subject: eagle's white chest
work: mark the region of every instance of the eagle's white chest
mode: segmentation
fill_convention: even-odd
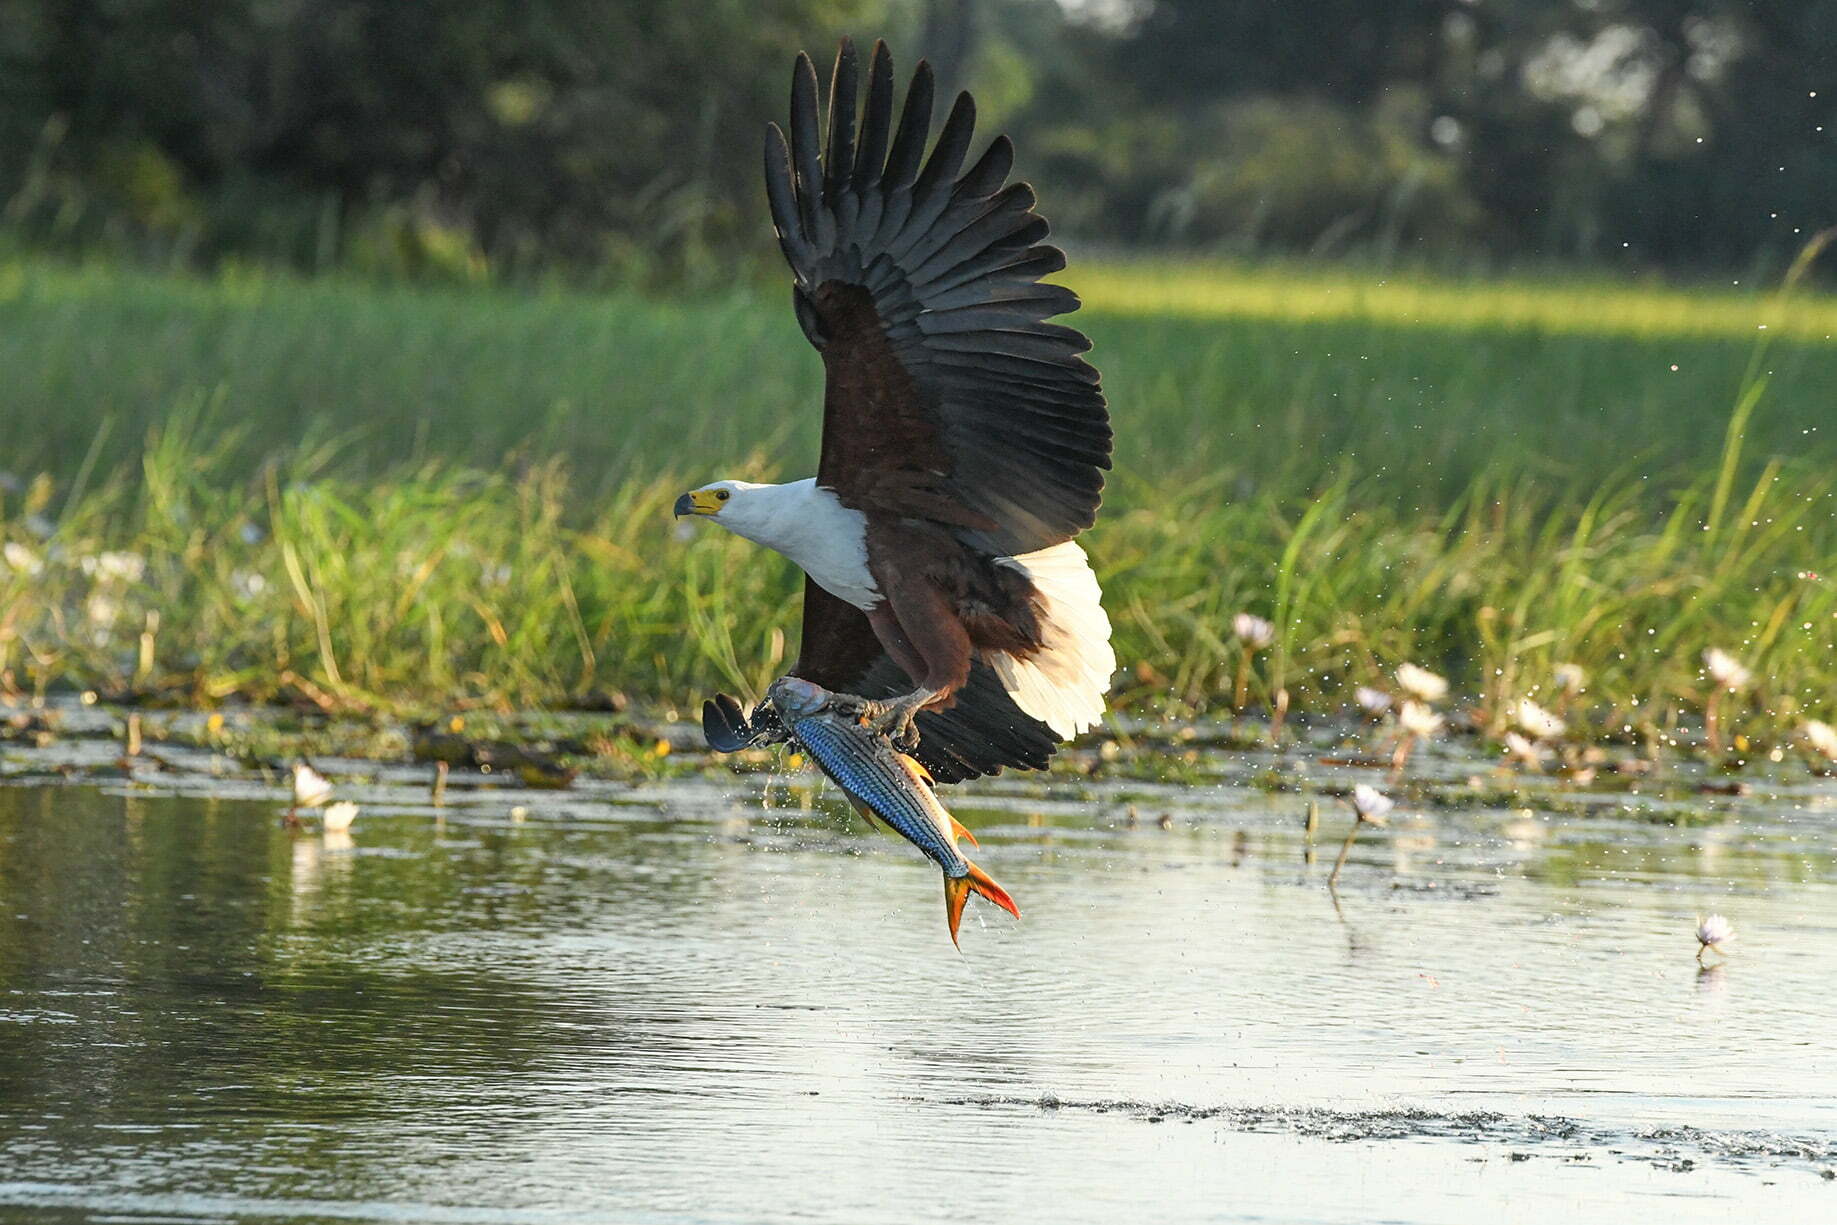
[[[821,587],[844,601],[866,610],[880,603],[881,597],[869,568],[865,537],[866,519],[861,512],[842,506],[828,490],[817,490],[816,505],[827,503],[829,508],[814,514],[805,532],[779,549]]]
[[[866,541],[866,517],[859,511],[843,506],[831,490],[817,486],[813,478],[781,485],[752,487],[744,493],[744,503],[723,511],[719,519],[733,531],[777,551],[799,566],[814,582],[837,597],[865,611],[882,602],[870,569]]]

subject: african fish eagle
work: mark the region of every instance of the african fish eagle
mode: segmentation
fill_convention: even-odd
[[[865,109],[857,113],[858,56],[844,40],[830,80],[826,138],[819,136],[818,84],[812,61],[800,53],[792,77],[789,142],[774,123],[765,136],[765,181],[774,227],[793,274],[794,313],[826,370],[822,449],[816,477],[779,485],[722,480],[685,494],[675,503],[676,516],[700,516],[789,557],[806,575],[803,635],[793,675],[860,699],[865,715],[945,782],[1014,767],[1043,768],[1057,745],[1100,721],[1115,660],[1099,586],[1075,537],[1094,522],[1113,447],[1107,409],[1082,333],[1046,320],[1079,307],[1073,292],[1040,280],[1066,266],[1026,183],[1005,184],[1014,161],[1011,141],[999,135],[965,171],[976,111],[969,93],[959,94],[927,159],[935,81],[927,63],[918,64],[895,127],[893,66],[884,43],[876,43],[868,70]],[[763,703],[749,719],[723,694],[703,709],[710,743],[727,751],[767,738],[773,712]]]

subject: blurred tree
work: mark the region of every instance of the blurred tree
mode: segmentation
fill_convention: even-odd
[[[940,90],[948,95],[962,87],[964,75],[974,60],[978,30],[976,0],[924,0],[922,21],[914,49],[918,56],[928,60],[937,72]]]
[[[246,257],[414,276],[573,274],[711,281],[729,275],[736,251],[766,260],[755,153],[762,121],[782,113],[789,56],[801,46],[824,56],[839,33],[887,34],[904,68],[930,54],[947,86],[974,86],[989,130],[1009,129],[1062,232],[1097,241],[1244,250],[1486,253],[1718,268],[1785,259],[1813,231],[1837,222],[1837,85],[1828,80],[1837,34],[1836,0],[1196,0],[497,0],[5,0],[0,5],[0,236],[187,262]]]
[[[1652,42],[1646,53],[1653,83],[1634,128],[1635,138],[1624,166],[1610,176],[1603,197],[1604,226],[1657,262],[1738,263],[1761,253],[1784,264],[1813,232],[1837,223],[1837,25],[1837,0],[1749,0],[1715,3],[1650,0]]]
[[[511,269],[550,263],[664,264],[691,271],[740,227],[758,228],[756,150],[763,119],[782,110],[789,58],[800,46],[830,43],[864,7],[856,0],[717,0],[689,7],[663,0],[470,0],[465,4],[404,3],[399,0],[10,0],[0,12],[0,67],[9,83],[0,101],[7,147],[0,155],[0,192],[13,222],[46,232],[117,233],[212,252],[244,251],[306,263],[356,256],[387,272],[467,271],[486,258]]]
[[[1119,239],[1154,234],[1157,214],[1194,218],[1194,240],[1246,239],[1307,248],[1331,237],[1414,241],[1566,257],[1619,258],[1681,266],[1787,259],[1812,231],[1837,222],[1837,163],[1828,80],[1831,48],[1837,47],[1837,0],[1324,0],[1301,7],[1254,0],[1083,0],[1085,42],[1098,71],[1078,70],[1088,98],[1093,80],[1106,82],[1103,104],[1078,108],[1076,93],[1054,95],[1061,109],[1038,120],[1065,133],[1112,128],[1088,162],[1060,168],[1087,181],[1120,146],[1163,149],[1163,190],[1103,211]]]
[[[1448,15],[1468,7],[1460,0],[1313,0],[1301,7],[1262,0],[1159,0],[1138,7],[1140,14],[1116,45],[1115,67],[1151,101],[1176,105],[1254,94],[1306,92],[1352,106],[1369,105],[1394,83],[1432,77]]]

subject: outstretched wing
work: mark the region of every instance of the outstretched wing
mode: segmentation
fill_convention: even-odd
[[[996,673],[978,660],[949,710],[921,712],[915,722],[921,738],[914,755],[939,782],[950,783],[998,772],[1004,767],[1045,769],[1060,740],[1050,727],[1022,711],[1004,689]],[[832,690],[873,698],[886,698],[911,691],[912,681],[885,653],[863,612],[807,580],[801,653],[790,673]]]
[[[882,42],[873,49],[865,108],[857,114],[857,56],[845,40],[836,61],[830,89],[826,139],[820,152],[817,82],[812,62],[800,54],[792,81],[790,143],[774,124],[766,140],[765,174],[775,229],[794,274],[794,305],[805,332],[827,366],[824,435],[817,480],[854,509],[930,519],[951,526],[966,543],[995,556],[1026,553],[1066,541],[1094,522],[1113,439],[1097,373],[1080,355],[1090,347],[1081,332],[1045,321],[1079,307],[1072,291],[1039,280],[1065,266],[1062,252],[1040,243],[1049,230],[1026,183],[1005,185],[1014,155],[1008,138],[999,136],[966,172],[975,108],[968,93],[959,95],[927,160],[934,82],[928,65],[919,64],[894,130],[892,60]]]

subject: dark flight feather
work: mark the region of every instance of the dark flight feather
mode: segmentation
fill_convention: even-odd
[[[882,192],[911,186],[917,179],[923,160],[925,146],[928,141],[935,86],[933,74],[928,64],[921,61],[916,70],[905,99],[900,122],[880,185]]]
[[[853,174],[857,90],[856,59],[852,41],[844,39],[831,76],[828,118],[828,137],[823,158],[825,173],[824,202],[832,208],[837,207],[844,184]]]
[[[884,42],[876,42],[870,67],[868,96],[860,136],[861,142],[852,171],[851,186],[856,195],[864,195],[884,169],[887,154],[894,86],[892,61]]]
[[[817,480],[853,508],[947,523],[966,546],[991,556],[1022,554],[1067,541],[1094,521],[1112,443],[1098,375],[1080,356],[1090,345],[1077,330],[1046,321],[1079,307],[1075,293],[1039,281],[1064,267],[1063,253],[1041,242],[1049,231],[1026,184],[1006,184],[1015,159],[1012,144],[1002,136],[970,160],[977,108],[969,94],[959,94],[934,142],[929,133],[936,84],[927,64],[916,68],[894,127],[893,66],[883,43],[870,56],[865,104],[859,100],[859,63],[852,45],[843,43],[830,81],[824,151],[819,155],[819,103],[814,66],[800,55],[793,77],[789,138],[767,133],[767,198],[793,275],[800,323],[823,354],[827,373],[823,451]],[[941,517],[940,497],[961,508]]]
[[[768,127],[764,161],[767,199],[782,250],[793,272],[793,302],[799,323],[826,363],[824,431],[817,481],[874,522],[914,522],[981,557],[1025,554],[1069,540],[1094,521],[1111,455],[1111,427],[1096,371],[1079,356],[1090,344],[1079,331],[1047,320],[1079,308],[1074,292],[1041,280],[1065,267],[1028,185],[1008,182],[1015,156],[1011,141],[999,135],[972,161],[976,108],[969,94],[959,94],[933,142],[934,76],[921,61],[897,110],[892,60],[882,42],[871,53],[863,102],[857,53],[843,42],[821,111],[815,68],[805,55],[794,66],[787,128]],[[917,757],[941,783],[1013,768],[1046,766],[1060,739],[1052,728],[1022,711],[989,666],[977,659],[949,709],[920,712]],[[840,692],[883,699],[910,691],[914,681],[891,659],[862,611],[807,581],[802,646],[793,674]],[[710,739],[740,744],[750,731],[737,705],[726,701],[707,708]]]

